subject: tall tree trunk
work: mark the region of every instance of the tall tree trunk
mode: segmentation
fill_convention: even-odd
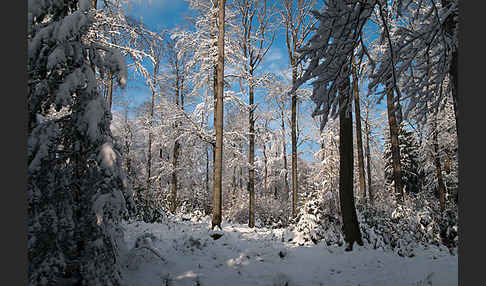
[[[456,133],[458,144],[459,146],[459,131],[460,127],[459,114],[459,106],[461,105],[459,93],[458,95],[458,65],[457,60],[458,56],[458,52],[456,49],[452,54],[452,58],[450,67],[449,76],[452,84],[451,85],[451,90],[453,101],[454,112],[456,124]]]
[[[292,154],[292,192],[293,196],[292,205],[292,216],[295,218],[297,215],[298,193],[298,185],[297,164],[297,136],[296,132],[297,128],[296,120],[297,108],[296,109],[297,103],[297,96],[295,92],[291,97],[291,132]],[[294,86],[297,78],[297,68],[294,61],[291,61],[292,67],[292,82]]]
[[[366,154],[367,176],[368,184],[369,201],[372,205],[373,201],[373,192],[371,182],[371,166],[370,145],[370,129],[368,121],[368,114],[367,112],[365,124],[366,134],[366,146],[365,150]]]
[[[364,169],[363,147],[362,140],[361,118],[360,107],[359,86],[358,82],[358,78],[356,69],[356,65],[353,63],[352,67],[353,81],[354,102],[355,110],[356,134],[357,151],[358,159],[359,183],[360,187],[360,191],[363,197],[366,198],[366,187]]]
[[[218,15],[219,21],[218,30],[219,28],[218,40],[218,54],[217,77],[217,86],[216,117],[215,125],[216,137],[215,152],[214,173],[213,196],[213,206],[212,229],[217,225],[221,230],[222,214],[222,164],[223,132],[223,97],[224,63],[224,39],[225,7],[225,0],[219,0]]]
[[[442,169],[440,159],[439,151],[438,134],[439,130],[437,128],[437,118],[433,122],[433,141],[434,159],[434,163],[436,171],[436,176],[438,184],[439,192],[439,202],[440,210],[443,211],[445,210],[445,199],[446,191],[442,176]]]
[[[176,172],[178,160],[180,145],[178,139],[175,139],[174,145],[172,163],[174,169],[171,176],[171,188],[170,211],[173,214],[175,214],[177,203],[177,172]],[[181,99],[181,106],[182,111],[184,109],[183,102],[183,92],[182,94],[183,86],[183,80],[180,80],[177,62],[176,63],[176,105],[179,106],[179,96]],[[176,121],[175,127],[177,130],[178,125]]]
[[[340,107],[339,116],[340,125],[339,138],[340,167],[339,170],[339,189],[341,213],[343,222],[344,234],[346,244],[346,251],[351,251],[355,241],[359,245],[363,245],[356,213],[354,196],[353,191],[353,144],[352,117],[350,113],[347,114],[347,105],[351,102],[350,93],[348,95],[349,79],[345,78],[341,84],[339,92],[339,103]]]
[[[208,199],[209,197],[209,150],[206,146],[206,172],[205,185],[205,189],[207,197]],[[206,208],[206,215],[209,215],[209,210],[210,209]],[[208,201],[210,200],[205,200]],[[209,203],[208,204],[209,206]]]
[[[282,106],[280,111],[281,113],[281,126],[282,134],[283,160],[285,173],[284,174],[284,198],[285,202],[287,202],[289,198],[289,191],[290,193],[288,182],[288,171],[287,162],[286,141],[286,132],[285,128],[284,111],[284,103],[282,100]]]
[[[396,119],[394,101],[394,94],[393,89],[390,89],[387,94],[387,107],[389,128],[390,132],[391,146],[392,159],[393,173],[393,178],[395,186],[395,192],[397,196],[398,201],[401,202],[403,198],[403,190],[401,172],[400,154],[398,134],[398,127]]]
[[[213,88],[214,98],[213,102],[214,106],[213,113],[213,127],[215,128],[216,119],[217,115],[216,116],[217,104],[217,100],[218,78],[218,59],[216,59],[214,63],[213,70]],[[213,160],[213,167],[214,169],[215,157],[215,145],[212,146]],[[214,23],[215,27],[218,27],[218,14],[215,14]],[[219,0],[217,0],[213,2],[214,4],[214,8],[217,8],[219,4]],[[219,41],[214,41],[214,47],[217,48],[218,46]],[[217,39],[217,35],[215,34],[211,34],[211,38]]]
[[[171,187],[172,193],[171,191],[170,208],[170,213],[175,214],[177,202],[177,175],[176,171],[179,151],[180,145],[178,141],[176,140],[174,144],[173,156],[172,161],[173,167],[174,169],[171,176]]]
[[[243,169],[240,164],[239,171],[239,189],[242,190],[243,188]],[[240,154],[243,154],[243,143],[240,143],[239,147],[240,151]]]
[[[461,105],[461,101],[458,92],[458,49],[454,47],[451,55],[451,59],[449,69],[448,71],[451,84],[451,91],[453,100],[454,114],[455,114],[457,139],[459,145],[459,107]],[[443,21],[443,28],[447,36],[453,39],[455,36],[455,31],[458,24],[456,15],[458,14],[452,13]],[[441,6],[445,8],[445,9],[449,9],[453,2],[452,0],[441,0]]]
[[[152,90],[152,95],[150,109],[150,113],[148,141],[147,165],[146,168],[147,175],[146,180],[146,184],[147,192],[151,191],[150,190],[151,182],[151,165],[152,155],[151,151],[152,143],[152,136],[153,136],[151,128],[152,128],[152,123],[154,110],[155,90]]]
[[[278,198],[278,193],[279,189],[278,187],[278,183],[275,183],[279,181],[275,178],[275,174],[273,175],[274,179],[274,197],[277,198]],[[275,154],[276,159],[278,156],[278,152],[276,149]]]
[[[156,91],[156,82],[157,84],[156,78],[158,74],[159,67],[159,63],[158,61],[154,63],[154,70],[151,87],[152,94],[151,101],[150,109],[149,122],[148,146],[147,163],[147,179],[146,177],[147,193],[150,189],[151,183],[151,164],[152,157],[151,150],[153,137],[152,139],[152,131],[151,129],[153,124],[154,106]]]
[[[249,103],[250,107],[249,116],[249,173],[248,189],[249,197],[249,222],[248,224],[250,228],[254,228],[255,218],[255,203],[254,180],[255,175],[254,166],[254,157],[255,153],[254,146],[255,135],[254,124],[254,110],[253,112],[254,96],[253,84],[250,80],[249,89]],[[252,72],[250,69],[250,77],[252,77]]]
[[[233,168],[232,181],[232,189],[233,193],[236,193],[237,184],[236,179],[236,175],[237,169],[236,164]],[[236,156],[234,156],[234,160],[236,161]]]
[[[268,189],[268,161],[266,149],[266,142],[263,142],[263,149],[264,167],[264,192],[267,193]]]

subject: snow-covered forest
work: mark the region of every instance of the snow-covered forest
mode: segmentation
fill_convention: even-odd
[[[143,15],[133,14],[135,6],[146,5],[150,10],[166,6],[172,1],[154,0],[29,0],[27,33],[28,111],[28,285],[249,285],[457,285],[458,211],[459,184],[458,171],[461,94],[457,91],[458,24],[458,0],[172,0],[184,6],[184,14],[175,24],[168,25],[164,19],[145,21]]]

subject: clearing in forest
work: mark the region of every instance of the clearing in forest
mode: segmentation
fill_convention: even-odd
[[[352,252],[345,252],[344,247],[328,246],[323,243],[312,246],[297,246],[288,241],[289,233],[283,229],[249,228],[245,225],[223,223],[223,236],[215,241],[210,236],[210,219],[195,222],[171,218],[162,224],[156,223],[133,222],[125,224],[125,241],[132,250],[122,255],[126,266],[124,274],[131,284],[148,286],[175,285],[228,285],[232,286],[247,285],[309,286],[314,285],[338,286],[354,285],[368,286],[433,285],[458,285],[458,257],[449,253],[446,248],[439,248],[434,246],[418,249],[414,257],[401,257],[390,251],[356,246]],[[147,233],[145,240],[139,240],[139,249],[133,249],[137,238]]]

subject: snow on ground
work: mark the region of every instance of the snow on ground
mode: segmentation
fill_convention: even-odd
[[[458,285],[458,257],[449,254],[447,250],[434,247],[424,248],[416,251],[416,256],[409,258],[401,257],[389,251],[375,250],[355,245],[353,252],[345,252],[343,247],[328,246],[321,244],[310,246],[296,246],[289,242],[282,242],[282,229],[249,228],[245,225],[223,223],[223,236],[215,241],[209,236],[210,220],[199,222],[172,219],[165,224],[152,224],[141,222],[128,223],[124,225],[126,229],[125,239],[128,247],[132,248],[135,244],[136,238],[145,233],[152,233],[151,246],[164,260],[145,248],[138,248],[136,253],[145,255],[132,255],[124,275],[131,285],[151,286],[172,285],[228,285],[232,286],[249,285],[253,286],[262,285],[276,286],[347,285],[359,286],[402,285]]]

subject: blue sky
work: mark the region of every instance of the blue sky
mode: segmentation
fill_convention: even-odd
[[[189,8],[189,3],[183,0],[132,0],[130,7],[128,9],[128,15],[142,21],[146,25],[157,32],[163,29],[172,29],[184,25],[186,16],[192,11]],[[285,41],[285,33],[280,29],[277,33],[272,45],[262,64],[265,71],[269,71],[277,73],[284,71],[288,71],[289,63]],[[116,91],[121,92],[130,97],[135,106],[150,99],[151,93],[143,81],[137,80],[131,80],[128,84],[128,88],[122,91]],[[300,147],[303,149],[317,150],[318,146],[316,142]],[[310,160],[312,156],[308,153],[302,155],[305,159]],[[255,101],[260,102],[258,94]],[[361,88],[363,89],[367,88],[365,84]],[[277,123],[275,123],[275,128],[279,128]],[[306,110],[310,110],[307,106]],[[309,121],[311,119],[309,113]],[[240,87],[236,86],[237,90]]]
[[[189,8],[188,2],[181,0],[133,0],[133,5],[129,10],[129,15],[138,19],[142,19],[145,24],[154,29],[159,30],[162,28],[166,28],[171,29],[183,22],[184,17],[189,11],[188,6]]]
[[[172,29],[184,25],[185,21],[185,17],[191,13],[188,2],[183,0],[132,0],[130,7],[128,9],[128,15],[136,19],[141,20],[149,27],[154,30],[159,31],[163,29]],[[275,72],[283,70],[288,68],[289,64],[285,43],[285,38],[279,30],[272,45],[262,64],[265,70]],[[144,86],[144,82],[138,82],[130,81],[127,89],[122,92],[132,95],[137,105],[143,102],[149,98],[151,94],[148,88]]]

